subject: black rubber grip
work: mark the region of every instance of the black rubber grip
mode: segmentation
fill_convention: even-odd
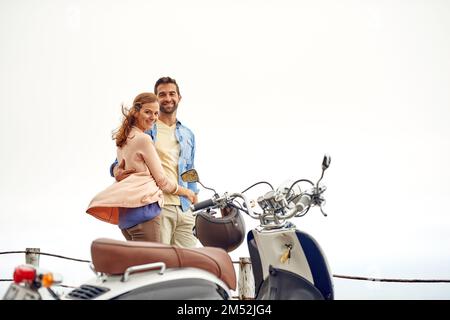
[[[213,199],[209,199],[197,203],[192,206],[194,212],[195,211],[196,211],[210,207],[215,205],[215,201]]]

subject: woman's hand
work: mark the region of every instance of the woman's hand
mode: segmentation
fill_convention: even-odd
[[[194,192],[189,189],[186,190],[188,191],[186,195],[186,196],[191,203],[194,204],[198,202],[198,200],[197,196]]]
[[[193,204],[198,202],[197,195],[191,190],[187,188],[180,186],[178,186],[178,190],[177,195],[185,197]]]

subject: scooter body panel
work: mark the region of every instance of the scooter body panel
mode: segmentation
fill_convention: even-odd
[[[258,295],[264,281],[269,278],[270,272],[270,268],[287,271],[297,275],[314,286],[321,294],[326,299],[333,299],[334,295],[333,290],[332,276],[325,257],[319,245],[311,236],[304,232],[291,228],[289,229],[259,230],[253,230],[248,233],[247,237],[247,241],[252,264],[255,281],[256,294]],[[290,247],[290,252],[286,252]]]
[[[226,300],[231,298],[231,293],[226,284],[212,274],[206,271],[194,268],[175,268],[171,269],[166,269],[163,274],[159,274],[156,270],[132,274],[127,281],[123,282],[121,275],[105,276],[96,277],[84,283],[78,288],[70,292],[63,297],[64,300],[185,300],[189,299],[204,300]]]
[[[264,280],[256,298],[258,300],[324,300],[324,298],[320,291],[309,281],[297,274],[284,270],[271,267],[269,269],[269,276]]]

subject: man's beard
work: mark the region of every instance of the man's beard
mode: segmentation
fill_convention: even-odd
[[[178,103],[174,103],[173,106],[168,106],[160,105],[160,112],[167,114],[172,114],[176,111],[178,107]]]

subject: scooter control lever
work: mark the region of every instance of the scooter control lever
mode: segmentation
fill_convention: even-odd
[[[322,205],[319,206],[319,207],[322,214],[326,217],[327,217],[327,215],[323,210]]]

